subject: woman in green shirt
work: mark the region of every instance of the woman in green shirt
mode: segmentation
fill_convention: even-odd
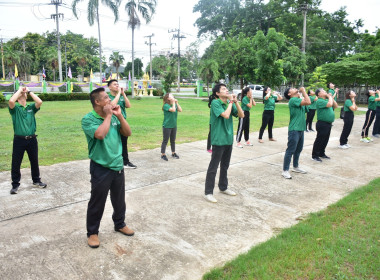
[[[361,135],[362,137],[360,141],[363,142],[368,143],[372,141],[374,141],[368,136],[368,132],[371,125],[375,117],[376,113],[376,102],[380,102],[380,98],[376,98],[376,92],[373,90],[369,90],[366,95],[368,96],[368,109],[366,113],[366,117],[365,122],[363,126]]]
[[[163,130],[163,141],[161,147],[161,159],[168,161],[168,159],[165,153],[167,144],[170,137],[171,150],[172,152],[172,158],[179,159],[179,156],[175,152],[175,143],[177,128],[177,116],[178,112],[182,112],[182,109],[177,100],[173,96],[172,94],[167,93],[162,100],[164,104],[162,109],[164,113]]]
[[[236,138],[237,146],[239,148],[243,148],[243,146],[240,142],[242,137],[243,131],[244,133],[245,145],[249,146],[253,146],[249,140],[250,117],[250,110],[252,106],[256,106],[256,104],[252,96],[252,89],[249,87],[245,87],[242,91],[242,98],[241,107],[244,113],[244,118],[239,118],[239,122],[238,127]]]
[[[259,136],[259,140],[258,138],[259,143],[263,143],[262,137],[265,129],[268,125],[268,129],[269,139],[271,141],[276,141],[273,137],[272,133],[272,129],[274,121],[274,116],[275,102],[278,100],[282,100],[282,96],[280,95],[276,92],[272,92],[272,90],[268,87],[264,87],[263,92],[263,97],[264,109],[262,117],[262,125],[260,129]]]
[[[354,119],[354,113],[358,108],[355,102],[355,98],[356,96],[355,92],[351,90],[345,95],[346,101],[345,99],[344,108],[345,113],[344,116],[344,123],[343,130],[340,137],[340,143],[339,148],[343,149],[347,149],[351,147],[347,142],[353,125]]]
[[[310,99],[311,103],[311,105],[307,106],[308,110],[307,112],[306,125],[306,132],[313,131],[314,133],[314,130],[312,128],[312,123],[315,115],[316,107],[316,102],[318,99],[318,98],[313,90],[308,90],[308,95]]]

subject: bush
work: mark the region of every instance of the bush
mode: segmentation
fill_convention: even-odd
[[[59,92],[63,92],[61,93],[66,92],[67,88],[66,89],[66,85],[61,85],[63,86],[58,87]]]
[[[72,92],[79,92],[79,93],[83,92],[82,88],[79,86],[75,84],[74,83]]]
[[[14,86],[12,85],[8,86],[0,86],[0,91],[5,92],[10,92],[14,93]]]
[[[89,100],[89,94],[87,93],[70,93],[72,94],[66,93],[42,93],[37,95],[41,98],[42,101],[62,101],[81,100]],[[28,97],[28,101],[33,101],[33,100],[29,95]]]
[[[155,89],[157,90],[153,90],[153,96],[163,96],[164,94],[163,90],[161,89]]]

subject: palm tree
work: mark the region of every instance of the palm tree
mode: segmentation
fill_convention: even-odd
[[[58,60],[57,52],[55,47],[50,47],[48,50],[47,48],[46,57],[49,68],[50,68],[53,70],[53,74],[54,82],[56,81],[56,77],[55,72],[59,65]]]
[[[84,78],[84,73],[85,67],[90,59],[89,54],[87,52],[83,51],[80,51],[75,54],[74,53],[74,58],[78,64],[80,70],[82,75],[82,78]]]
[[[20,52],[19,61],[19,65],[20,73],[24,72],[25,82],[27,79],[27,73],[29,72],[33,62],[33,55],[27,52]]]
[[[207,84],[207,93],[209,97],[209,83],[218,79],[219,71],[219,66],[217,62],[215,60],[211,59],[205,59],[207,60],[202,60],[200,63],[200,68],[199,66],[198,74]]]
[[[7,67],[10,74],[13,76],[13,71],[15,64],[18,64],[20,60],[20,51],[16,50],[15,50],[10,46],[5,44],[4,47],[4,63]]]
[[[110,56],[109,60],[116,69],[117,74],[117,78],[119,78],[119,73],[118,71],[120,66],[124,61],[125,60],[123,56],[124,55],[120,55],[119,52],[113,52]]]
[[[139,18],[138,13],[140,13],[144,20],[148,23],[150,22],[153,15],[155,11],[156,0],[126,0],[125,10],[127,11],[129,18],[128,27],[132,28],[132,81],[134,81],[134,31],[137,26],[137,28],[142,24]],[[134,88],[132,85],[132,97],[134,97]]]
[[[100,83],[102,83],[102,58],[101,37],[100,30],[99,9],[99,2],[101,1],[102,3],[103,4],[111,9],[115,17],[115,24],[118,19],[118,9],[121,0],[93,0],[88,0],[88,21],[90,26],[94,25],[94,20],[96,19],[98,26],[99,49],[99,62],[100,70],[99,68],[100,74]],[[78,18],[77,13],[76,7],[79,2],[84,1],[82,0],[73,0],[72,5],[73,14]]]

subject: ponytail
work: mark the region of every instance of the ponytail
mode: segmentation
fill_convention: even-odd
[[[213,93],[213,94],[209,96],[209,100],[208,105],[209,109],[211,106],[211,104],[213,100],[218,98],[216,94],[217,93]]]

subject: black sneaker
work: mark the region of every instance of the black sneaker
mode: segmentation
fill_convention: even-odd
[[[318,157],[313,157],[312,159],[313,161],[322,162],[322,160]]]
[[[325,159],[329,159],[327,160],[332,159],[326,155],[322,156],[321,157],[321,158]]]
[[[34,182],[33,185],[40,188],[46,188],[47,186],[48,185],[44,183],[40,181],[41,182]]]
[[[168,161],[168,159],[166,155],[161,155],[161,159],[167,161]]]
[[[18,188],[20,187],[13,187],[10,192],[10,194],[17,194],[18,192]]]
[[[172,156],[172,158],[179,159],[179,156],[175,153],[173,153]]]
[[[128,162],[128,163],[124,165],[124,168],[136,169],[137,167],[137,166],[130,162]]]

